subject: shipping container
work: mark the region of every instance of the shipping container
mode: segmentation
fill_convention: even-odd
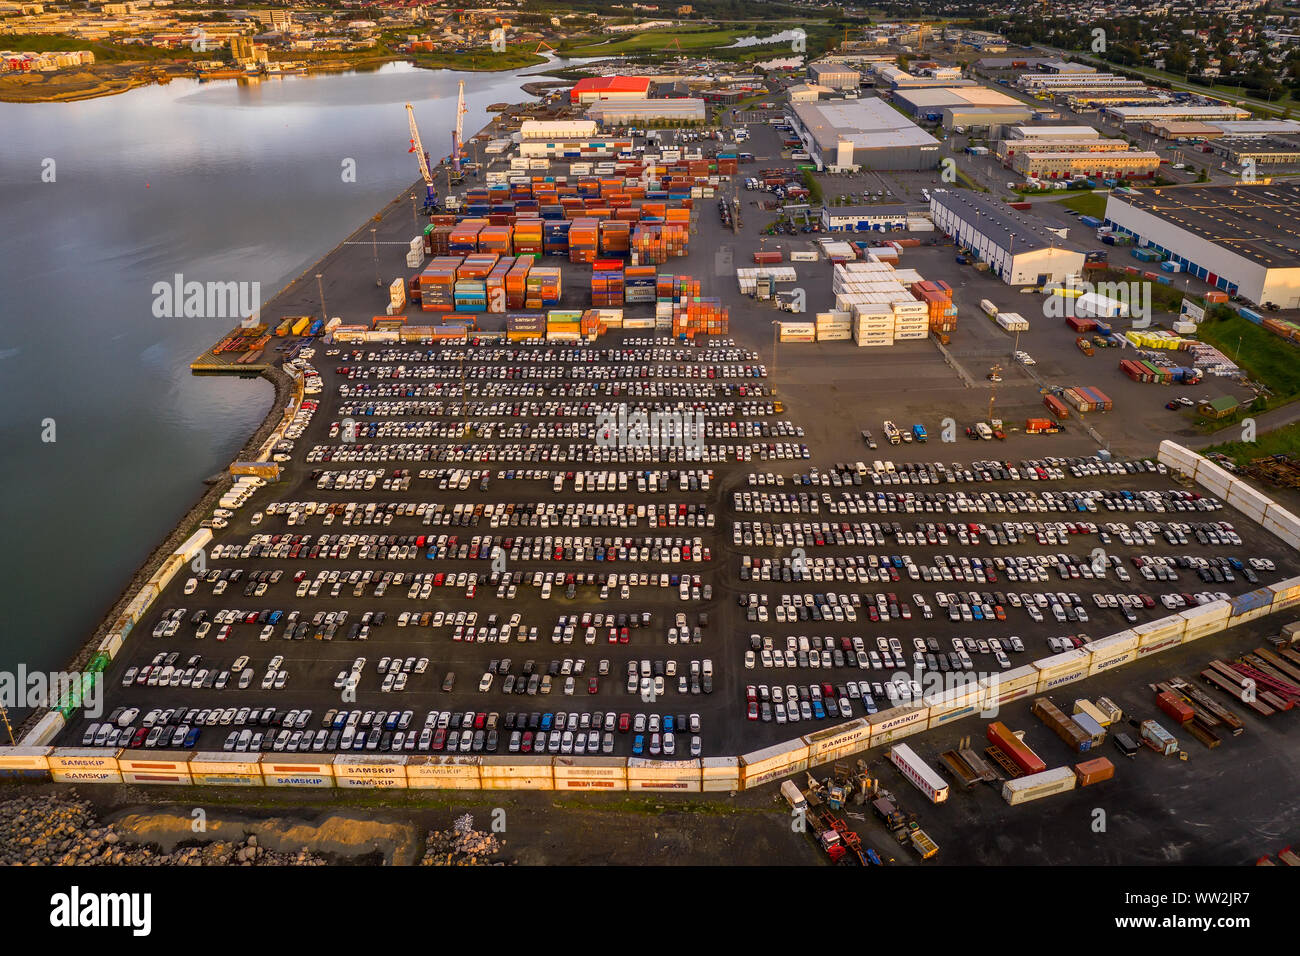
[[[1193,708],[1185,701],[1167,690],[1156,695],[1156,701],[1159,708],[1179,725],[1184,725],[1190,722],[1195,716]]]
[[[996,721],[989,724],[986,733],[988,740],[1027,774],[1038,774],[1047,768],[1045,762],[1003,724]]]
[[[1090,738],[1073,720],[1068,717],[1047,698],[1038,698],[1033,702],[1032,712],[1068,746],[1076,752],[1085,752],[1091,749],[1092,743]]]
[[[1016,805],[1074,789],[1079,781],[1073,769],[1066,767],[1060,767],[1031,774],[1005,782],[1002,789],[1003,798],[1010,805]]]
[[[1177,740],[1155,720],[1144,720],[1139,727],[1142,742],[1155,751],[1165,756],[1171,755],[1177,752],[1179,748]]]
[[[1106,757],[1096,757],[1075,765],[1074,770],[1079,786],[1085,787],[1114,778],[1114,765]]]

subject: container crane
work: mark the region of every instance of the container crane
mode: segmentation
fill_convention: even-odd
[[[449,178],[451,183],[457,184],[463,181],[464,175],[461,165],[462,142],[463,136],[463,117],[468,113],[465,103],[463,79],[459,84],[455,126],[452,136],[451,172]]]
[[[426,186],[426,195],[423,210],[426,214],[436,211],[438,207],[438,198],[434,185],[434,179],[430,167],[428,154],[423,148],[412,105],[408,103],[406,107],[408,116],[410,135],[410,147],[408,151],[416,153],[421,174]]]

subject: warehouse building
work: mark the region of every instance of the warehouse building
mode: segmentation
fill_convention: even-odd
[[[914,74],[895,66],[886,66],[875,69],[877,85],[885,85],[892,89],[952,88],[978,85],[976,81],[961,78],[960,71],[956,71],[956,75],[947,75],[940,71],[938,75],[926,75]]]
[[[797,84],[788,89],[789,98],[792,103],[805,102],[815,102],[823,96],[828,96],[834,92],[830,88],[814,84]]]
[[[1147,178],[1153,176],[1160,166],[1160,157],[1156,152],[1119,150],[1104,152],[1049,151],[1030,150],[1018,152],[1012,159],[1011,167],[1015,172],[1027,178],[1046,179],[1067,179],[1077,177],[1086,177],[1118,179]]]
[[[810,80],[815,84],[837,90],[855,90],[860,86],[861,75],[855,70],[841,63],[818,62],[810,65],[808,69]]]
[[[1200,184],[1138,191],[1112,192],[1108,198],[1104,222],[1120,233],[1131,235],[1137,245],[1149,246],[1182,266],[1183,270],[1217,288],[1260,305],[1273,304],[1280,308],[1300,308],[1300,186],[1290,184],[1217,186]]]
[[[1069,73],[1055,74],[1042,72],[1021,74],[1015,84],[1020,88],[1030,92],[1039,91],[1056,94],[1097,90],[1139,92],[1147,90],[1147,85],[1139,80],[1133,80],[1110,73]]]
[[[1199,106],[1169,104],[1157,106],[1119,106],[1106,108],[1103,113],[1124,125],[1166,121],[1198,121],[1203,122],[1248,120],[1250,116],[1248,111],[1227,105]]]
[[[927,207],[901,204],[883,204],[879,205],[823,206],[821,221],[823,228],[830,231],[868,232],[873,231],[927,231],[932,228]]]
[[[813,158],[822,166],[860,167],[877,170],[918,170],[935,168],[939,158],[939,142],[877,97],[856,100],[791,104],[787,114]]]
[[[1071,140],[1078,141],[1095,140],[1100,138],[1100,133],[1094,127],[1079,125],[1060,125],[1045,124],[1041,125],[1025,125],[1011,127],[1004,131],[1006,140],[1027,140],[1041,139],[1058,141]]]
[[[1266,120],[1224,121],[1211,124],[1223,135],[1240,139],[1252,137],[1300,136],[1300,121],[1285,120]]]
[[[704,123],[708,115],[707,107],[703,99],[697,98],[637,99],[602,100],[594,103],[587,109],[587,116],[602,127],[644,124],[690,125]]]
[[[967,87],[946,86],[939,88],[896,90],[892,95],[892,102],[919,121],[940,122],[946,109],[957,113],[974,108],[996,108],[1003,111],[1005,116],[1010,117],[998,125],[1024,123],[1032,117],[1032,109],[1017,99],[986,87],[976,85]]]
[[[1004,139],[998,142],[996,149],[996,156],[1005,166],[1009,166],[1017,155],[1023,153],[1103,153],[1124,152],[1130,149],[1128,142],[1122,139],[1106,138],[1085,139],[1079,140],[1065,139],[1035,138],[1026,140]]]
[[[1300,144],[1282,139],[1225,137],[1216,140],[1211,143],[1212,152],[1225,159],[1231,164],[1242,165],[1252,161],[1256,166],[1289,166],[1300,162]]]
[[[1050,74],[1093,74],[1097,72],[1095,68],[1086,64],[1058,59],[1036,60],[1035,67],[1040,72]]]
[[[570,91],[570,100],[571,104],[586,105],[602,100],[648,98],[651,80],[643,77],[606,76],[585,78],[578,81]]]
[[[940,115],[940,124],[944,129],[974,132],[986,132],[995,138],[1005,126],[1020,123],[1031,117],[1031,110],[1027,107],[1017,105],[1008,107],[986,106],[954,107],[945,107]]]
[[[931,217],[936,228],[953,237],[959,247],[970,250],[989,265],[992,272],[1009,285],[1041,284],[1046,282],[1063,281],[1069,276],[1082,274],[1086,254],[1070,248],[1059,237],[1036,222],[1022,217],[1004,203],[967,190],[936,189],[931,191]]]
[[[1196,140],[1207,140],[1217,138],[1224,134],[1219,125],[1193,121],[1158,121],[1142,123],[1142,129],[1162,139],[1174,142],[1182,142]]]

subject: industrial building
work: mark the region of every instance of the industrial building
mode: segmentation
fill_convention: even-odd
[[[1223,135],[1238,138],[1282,136],[1300,136],[1300,121],[1285,119],[1224,121],[1211,124]]]
[[[822,210],[821,223],[823,228],[830,231],[852,231],[856,232],[905,230],[910,231],[926,231],[932,228],[927,207],[921,206],[910,206],[903,204],[882,204],[876,205],[826,206]]]
[[[1132,236],[1136,244],[1153,248],[1181,266],[1183,270],[1215,287],[1262,305],[1273,304],[1280,308],[1300,308],[1300,186],[1287,184],[1221,186],[1200,184],[1138,191],[1112,192],[1107,201],[1105,222],[1120,233]]]
[[[1174,104],[1156,106],[1125,106],[1109,107],[1103,110],[1104,114],[1125,125],[1140,123],[1167,121],[1193,121],[1210,122],[1222,120],[1245,120],[1250,118],[1250,113],[1243,109],[1225,105],[1211,105],[1197,106]]]
[[[882,84],[894,89],[950,88],[978,85],[976,81],[961,78],[959,70],[954,77],[946,71],[936,71],[935,75],[926,75],[914,74],[895,66],[876,67],[875,74],[878,86]]]
[[[1076,141],[1095,140],[1100,138],[1100,133],[1094,127],[1077,125],[1033,125],[1011,126],[1003,132],[1007,140],[1026,140],[1041,139],[1059,141],[1071,140]]]
[[[1022,122],[1031,117],[1032,112],[1029,108],[1020,106],[999,107],[995,106],[974,106],[970,107],[949,107],[944,109],[940,115],[940,123],[943,128],[953,130],[988,132],[990,136],[998,136],[1005,125]]]
[[[986,87],[976,85],[967,87],[954,87],[896,90],[892,95],[892,101],[918,121],[942,122],[946,109],[954,125],[965,126],[961,119],[978,115],[984,127],[1024,123],[1032,117],[1032,109],[1017,99]],[[977,115],[973,110],[981,110]]]
[[[877,170],[918,170],[934,168],[938,162],[940,145],[937,140],[875,96],[858,100],[791,104],[788,110],[789,118],[815,160],[823,166],[851,167],[856,166]]]
[[[787,91],[791,102],[815,102],[823,96],[827,96],[835,92],[829,88],[815,84],[798,84],[790,87]]]
[[[1049,74],[1068,74],[1072,75],[1087,74],[1093,74],[1097,72],[1095,68],[1087,64],[1057,59],[1037,60],[1035,66],[1038,71]]]
[[[602,100],[648,98],[651,80],[644,77],[606,76],[604,77],[590,77],[579,80],[570,91],[570,102],[574,104],[586,105]]]
[[[699,98],[673,98],[661,99],[634,98],[630,99],[601,100],[594,103],[587,109],[587,116],[602,127],[617,126],[643,123],[647,124],[666,123],[677,125],[703,123],[707,119],[708,111],[704,100]]]
[[[1219,125],[1193,121],[1158,121],[1143,123],[1142,130],[1163,139],[1175,142],[1197,140],[1207,140],[1223,136],[1223,131]]]
[[[1131,148],[1126,140],[1109,138],[1099,138],[1088,140],[1035,138],[1026,140],[1005,139],[998,142],[996,149],[996,157],[1006,166],[1010,166],[1014,158],[1021,153],[1102,153],[1124,152]]]
[[[818,62],[810,65],[808,71],[811,81],[815,84],[837,90],[855,90],[859,87],[861,79],[859,72],[841,63]]]
[[[936,228],[953,237],[958,246],[970,250],[989,265],[992,272],[1009,285],[1041,284],[1045,282],[1064,281],[1068,276],[1082,274],[1086,254],[1068,247],[1062,239],[1038,223],[1020,216],[1004,203],[967,190],[934,189],[930,193],[931,216]]]
[[[1020,88],[1030,92],[1039,91],[1055,94],[1094,90],[1141,92],[1146,90],[1147,86],[1143,81],[1130,79],[1109,73],[1039,73],[1022,73],[1015,83]]]
[[[1211,151],[1234,165],[1243,165],[1252,161],[1257,167],[1268,165],[1278,166],[1300,164],[1300,144],[1289,140],[1266,138],[1256,138],[1224,137],[1211,142]]]
[[[1017,152],[1011,160],[1011,168],[1017,173],[1027,178],[1048,179],[1066,179],[1078,177],[1110,178],[1115,179],[1150,178],[1160,167],[1160,156],[1155,152],[1126,150],[1081,152],[1068,150],[1043,151],[1031,150]]]

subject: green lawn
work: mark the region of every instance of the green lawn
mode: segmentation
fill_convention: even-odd
[[[1215,310],[1198,327],[1198,338],[1217,347],[1256,380],[1268,386],[1273,393],[1268,405],[1274,406],[1300,395],[1300,350],[1263,328],[1235,314],[1225,318],[1217,318],[1224,310]]]
[[[1237,441],[1227,442],[1205,450],[1208,452],[1219,452],[1231,458],[1239,467],[1247,465],[1251,460],[1281,454],[1300,457],[1300,423],[1296,423],[1258,435],[1256,441],[1249,443]]]
[[[36,35],[13,35],[7,34],[0,38],[0,48],[17,52],[40,52],[89,50],[95,54],[97,64],[127,61],[142,61],[198,58],[187,45],[177,51],[140,45],[122,45],[101,41],[91,41],[64,34]]]
[[[1083,215],[1087,215],[1097,218],[1104,218],[1105,211],[1108,194],[1093,192],[1083,192],[1061,201],[1065,207],[1076,211]]]
[[[582,56],[623,54],[646,52],[676,52],[678,44],[683,51],[715,49],[729,46],[737,40],[755,34],[753,28],[737,28],[727,29],[705,28],[698,29],[664,28],[643,31],[618,39],[596,36],[575,38],[571,43],[561,44],[560,49],[567,54]]]

